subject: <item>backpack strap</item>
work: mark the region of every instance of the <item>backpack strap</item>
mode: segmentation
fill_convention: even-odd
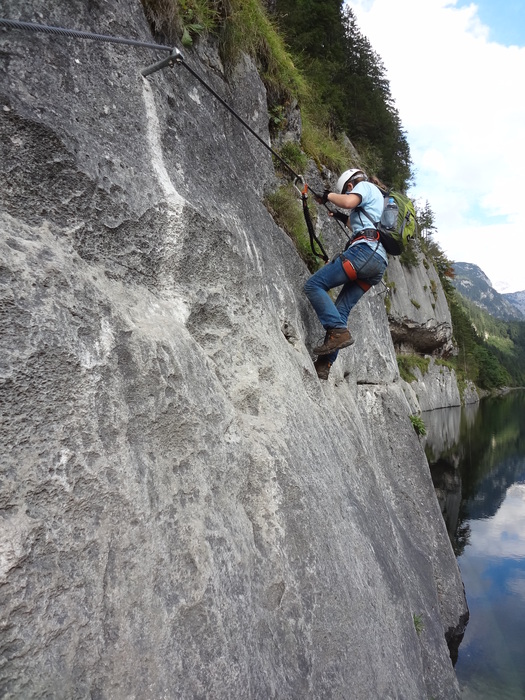
[[[375,229],[378,229],[379,222],[375,222],[372,218],[364,208],[360,206],[356,207],[355,207],[354,211],[356,211],[365,215],[373,225]]]

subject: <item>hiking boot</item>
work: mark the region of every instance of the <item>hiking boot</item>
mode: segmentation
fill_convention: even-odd
[[[332,364],[326,357],[321,356],[314,362],[314,366],[316,370],[317,375],[319,379],[326,380],[328,379],[329,374]]]
[[[337,328],[327,331],[324,343],[320,346],[313,349],[313,353],[317,355],[325,355],[353,344],[354,340],[349,331],[345,328]]]

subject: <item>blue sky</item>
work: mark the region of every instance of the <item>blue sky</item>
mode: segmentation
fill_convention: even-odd
[[[477,264],[500,292],[525,291],[525,268],[522,261],[525,236],[525,215],[522,211],[525,155],[525,99],[522,88],[525,71],[525,2],[516,0],[466,2],[460,0],[352,0],[346,0],[355,13],[360,28],[384,62],[393,97],[409,142],[414,167],[415,183],[409,193],[422,206],[427,200],[436,216],[437,240],[450,259]],[[399,40],[410,29],[409,40]]]
[[[523,46],[525,42],[525,4],[524,0],[500,0],[497,2],[486,0],[475,2],[477,9],[477,14],[481,22],[489,28],[489,40],[508,46],[514,45]],[[455,4],[458,8],[467,7],[473,3],[463,1],[459,1]]]

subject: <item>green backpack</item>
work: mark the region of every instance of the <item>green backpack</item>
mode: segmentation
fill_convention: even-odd
[[[413,202],[406,196],[395,190],[390,190],[385,193],[383,213],[379,222],[375,222],[362,207],[357,207],[356,211],[362,212],[372,222],[379,232],[381,241],[387,253],[398,256],[402,253],[408,243],[415,235],[417,231],[417,221]]]

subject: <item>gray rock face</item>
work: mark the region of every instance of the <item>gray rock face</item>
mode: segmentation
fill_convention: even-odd
[[[438,356],[446,356],[455,352],[452,340],[452,325],[448,305],[437,273],[433,266],[427,263],[421,253],[418,253],[419,263],[411,268],[402,265],[397,258],[391,260],[388,270],[388,280],[391,301],[389,316],[393,342],[397,350],[408,353],[413,352]]]
[[[402,382],[404,391],[413,413],[461,405],[461,398],[454,370],[436,363],[434,358],[429,358],[429,369],[423,374],[417,366],[412,370],[416,380],[410,383]]]
[[[351,314],[355,345],[342,353],[327,384],[318,382],[308,349],[323,334],[301,291],[308,274],[287,235],[275,225],[261,201],[274,176],[270,155],[181,66],[144,80],[139,70],[158,59],[150,50],[5,31],[0,35],[1,77],[0,235],[2,475],[0,502],[0,580],[2,587],[0,694],[5,698],[195,699],[344,698],[459,698],[459,689],[445,643],[467,611],[460,577],[433,489],[424,453],[407,416],[411,412],[401,388],[380,291],[371,292]],[[107,34],[151,39],[140,5],[126,1],[92,4],[80,0],[59,6],[7,0],[4,15]],[[259,133],[268,135],[264,90],[252,63],[244,60],[228,84],[210,44],[186,59]],[[425,629],[416,634],[414,616],[421,618]]]
[[[422,253],[418,250],[418,264],[410,267],[401,264],[398,258],[392,259],[389,265],[387,277],[390,302],[388,316],[392,339],[398,353],[425,355],[430,356],[430,364],[427,372],[423,375],[416,367],[413,372],[416,379],[410,383],[402,382],[403,389],[413,413],[452,406],[458,406],[467,400],[480,400],[476,393],[469,390],[468,397],[460,395],[454,370],[436,362],[436,358],[447,357],[456,353],[456,349],[453,341],[450,311],[438,275],[433,265],[427,262]]]

